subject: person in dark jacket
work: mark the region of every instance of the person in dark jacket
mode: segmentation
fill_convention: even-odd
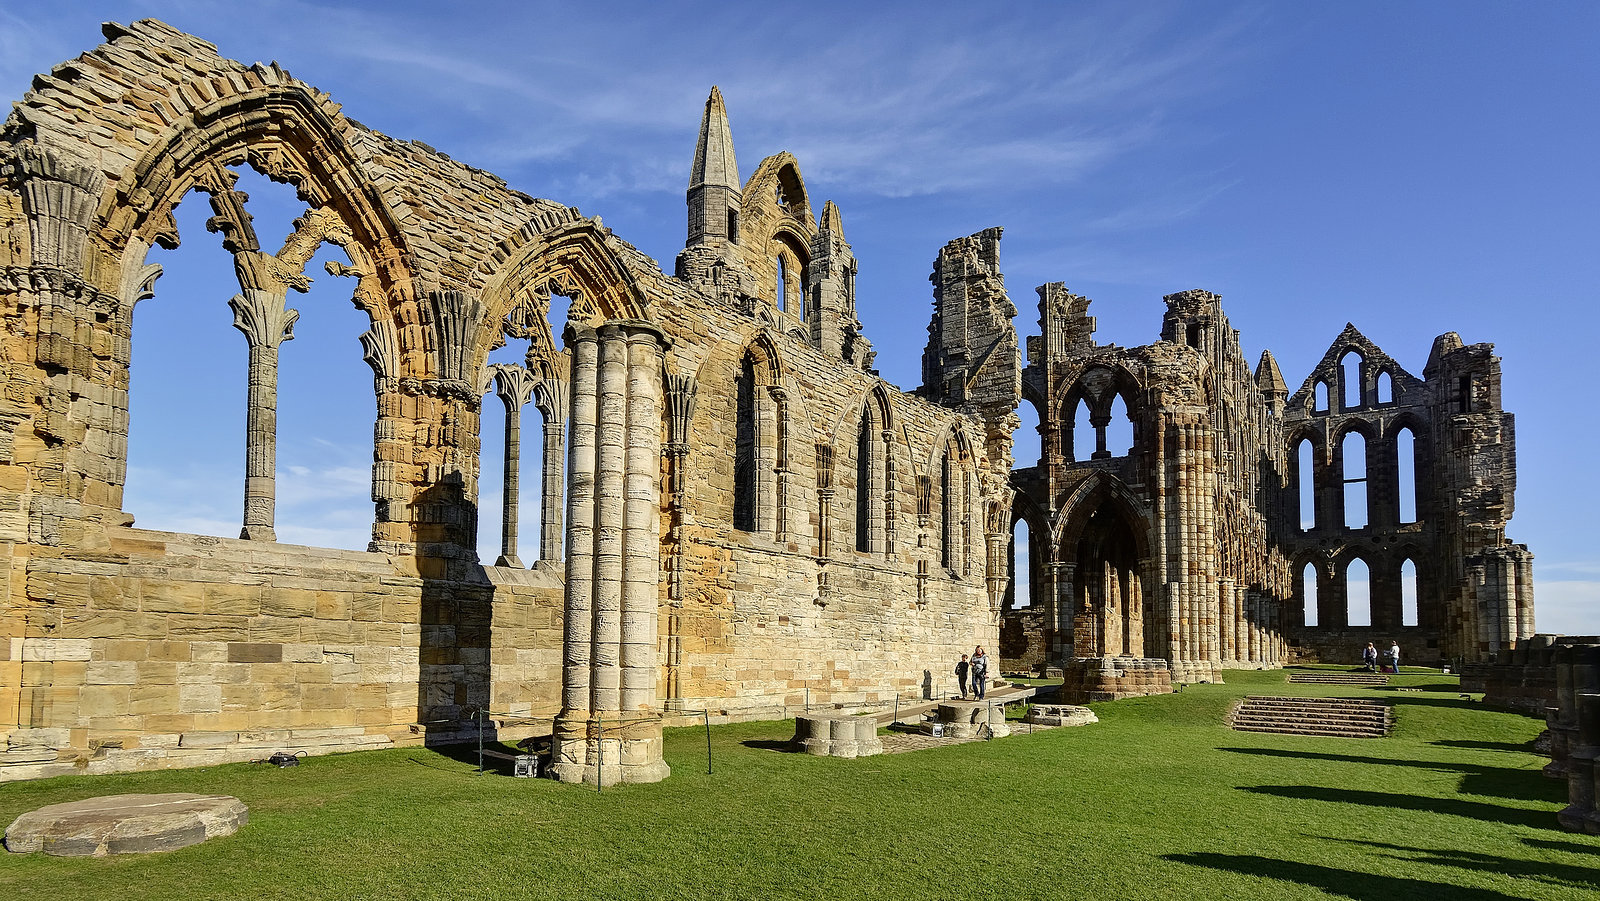
[[[1372,642],[1368,642],[1362,654],[1364,665],[1367,672],[1377,672],[1378,652]]]
[[[959,690],[961,698],[966,699],[968,691],[968,678],[969,668],[968,656],[963,653],[959,662],[955,665],[954,672],[956,676]]]
[[[977,646],[970,660],[970,671],[974,696],[980,700],[984,699],[985,691],[985,683],[988,665],[988,658],[982,646]]]

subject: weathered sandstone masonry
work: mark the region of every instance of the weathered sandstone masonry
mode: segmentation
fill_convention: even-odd
[[[271,750],[334,750],[468,739],[481,711],[506,737],[554,729],[559,777],[598,782],[659,780],[661,716],[704,709],[744,717],[778,714],[805,702],[859,704],[918,692],[966,647],[996,642],[1020,356],[999,271],[997,228],[946,247],[936,274],[935,384],[908,394],[882,381],[856,312],[856,263],[837,205],[813,205],[795,158],[778,152],[741,180],[721,93],[707,99],[688,185],[686,244],[670,275],[599,222],[557,202],[534,198],[430,148],[363,128],[325,95],[276,66],[227,61],[208,43],[151,20],[105,27],[106,43],[36,78],[0,133],[0,606],[0,779],[251,759]],[[218,287],[242,336],[238,371],[197,374],[240,382],[248,395],[238,539],[139,530],[123,505],[136,305],[164,302],[148,252],[182,240],[230,254],[237,277]],[[327,267],[371,321],[358,351],[373,370],[372,533],[365,553],[277,544],[276,400],[281,342],[292,339],[309,259],[331,242],[351,261]],[[260,245],[238,174],[247,168],[293,188],[307,207],[276,254]],[[504,507],[479,517],[481,454],[504,455]],[[192,191],[206,195],[211,234],[179,234],[171,210]],[[533,479],[543,490],[538,524],[518,522],[517,500]],[[504,445],[479,447],[484,403],[507,423]],[[531,403],[543,420],[543,442],[524,447],[519,415]],[[495,565],[476,558],[478,530],[498,527]],[[519,362],[488,364],[490,352],[514,340],[528,349]],[[518,559],[517,536],[537,529],[539,560]],[[567,316],[552,322],[554,298],[567,298]]]
[[[1057,283],[1040,287],[1040,335],[1029,339],[1022,395],[1038,409],[1043,456],[1036,465],[1016,470],[1013,520],[1028,524],[1027,606],[1009,594],[1001,652],[1014,664],[1068,670],[1068,688],[1084,697],[1113,695],[1149,682],[1147,668],[1118,662],[1164,658],[1178,681],[1209,681],[1237,667],[1277,667],[1292,658],[1356,663],[1366,642],[1400,641],[1407,663],[1490,660],[1534,634],[1531,553],[1505,536],[1515,489],[1514,426],[1500,404],[1500,363],[1488,344],[1465,345],[1454,332],[1437,337],[1422,378],[1415,377],[1349,325],[1293,395],[1269,351],[1251,369],[1216,295],[1199,289],[1168,295],[1160,342],[1132,349],[1094,343],[1089,301]],[[1108,446],[1108,428],[1122,416],[1132,428],[1131,445]]]

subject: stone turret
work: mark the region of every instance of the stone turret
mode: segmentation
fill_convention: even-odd
[[[737,243],[741,185],[726,109],[719,89],[714,85],[705,106],[687,194],[688,208],[688,247],[723,241]]]
[[[1282,416],[1284,403],[1288,396],[1287,386],[1273,355],[1269,350],[1263,350],[1255,375],[1256,384],[1273,415]]]
[[[861,324],[856,316],[855,297],[856,261],[850,246],[845,240],[841,214],[836,204],[829,200],[823,207],[819,230],[812,240],[810,272],[812,280],[807,307],[809,314],[812,344],[831,357],[844,359],[859,367],[870,366],[870,346],[861,335]]]

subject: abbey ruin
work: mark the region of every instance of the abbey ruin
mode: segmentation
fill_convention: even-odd
[[[36,78],[0,132],[0,295],[6,302],[0,402],[0,574],[0,779],[239,761],[277,750],[329,751],[462,740],[482,710],[506,718],[501,737],[543,718],[560,779],[606,783],[663,779],[662,726],[684,710],[769,718],[803,703],[868,704],[929,691],[927,678],[974,644],[999,645],[1011,666],[1061,667],[1078,690],[1114,695],[1152,691],[1379,636],[1402,636],[1414,656],[1481,658],[1532,632],[1530,555],[1505,537],[1514,483],[1513,434],[1489,346],[1440,337],[1422,380],[1406,373],[1351,328],[1292,396],[1269,355],[1251,372],[1214,294],[1172,294],[1159,343],[1132,349],[1095,345],[1086,301],[1053,284],[1040,289],[1042,335],[1020,347],[999,264],[1000,229],[950,241],[937,254],[923,388],[904,393],[879,378],[856,312],[855,261],[836,205],[815,206],[792,155],[768,156],[741,182],[723,98],[713,89],[702,118],[687,191],[687,242],[670,274],[594,219],[433,150],[368,129],[279,67],[223,60],[212,45],[151,20],[104,27],[107,43]],[[233,261],[238,284],[222,287],[247,348],[246,467],[238,539],[142,530],[124,510],[134,307],[162,301],[150,250],[180,243],[173,208],[192,191],[211,207],[207,227]],[[278,544],[275,531],[278,349],[292,334],[308,261],[327,243],[351,260],[330,268],[371,322],[359,346],[373,373],[372,540],[366,553]],[[293,187],[307,208],[280,250],[262,242],[237,179],[246,168]],[[1039,408],[1045,458],[1013,474],[1012,439],[1022,401]],[[1349,625],[1342,586],[1355,558],[1372,568],[1371,628]],[[1013,608],[1011,534],[1019,518],[1031,527],[1030,606]],[[1408,434],[1417,484],[1414,517],[1404,517],[1395,469],[1400,434]],[[478,510],[483,455],[504,455],[503,508]],[[539,523],[518,523],[518,478],[543,485]],[[1073,421],[1081,405],[1100,441],[1086,459],[1073,459]],[[522,447],[515,421],[530,403],[545,423],[538,447]],[[480,418],[506,416],[504,447],[480,447]],[[1416,616],[1401,609],[1402,562],[1416,565]],[[541,560],[528,567],[516,555],[518,529],[538,534]],[[1366,518],[1353,525],[1344,501],[1349,484],[1365,486]],[[1129,448],[1105,443],[1113,412],[1134,425]],[[1314,520],[1297,520],[1301,481],[1315,484]],[[479,528],[497,530],[503,553],[479,560]],[[510,340],[528,344],[522,363],[488,362]],[[1309,571],[1318,603],[1305,611]]]

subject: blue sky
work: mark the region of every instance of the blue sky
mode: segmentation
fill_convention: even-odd
[[[1093,299],[1100,340],[1133,346],[1156,339],[1164,294],[1197,286],[1218,292],[1252,359],[1269,347],[1295,387],[1348,320],[1419,376],[1434,335],[1454,329],[1468,342],[1493,341],[1504,360],[1504,405],[1517,415],[1520,473],[1512,537],[1535,551],[1540,630],[1600,633],[1600,554],[1589,519],[1600,498],[1590,464],[1600,427],[1588,411],[1600,192],[1594,149],[1600,142],[1600,6],[1592,3],[1284,3],[810,4],[802,17],[786,7],[649,4],[485,4],[394,3],[338,6],[273,3],[0,3],[0,94],[19,99],[31,76],[100,42],[98,22],[156,16],[218,44],[224,56],[281,63],[378,131],[424,141],[532,193],[581,207],[670,268],[684,237],[683,199],[701,106],[712,83],[726,95],[743,176],[779,149],[796,153],[814,200],[835,199],[860,262],[860,312],[886,378],[908,389],[918,383],[932,261],[943,241],[997,224],[1007,228],[1001,259],[1023,332],[1036,332],[1035,285],[1058,280]],[[143,526],[236,534],[242,474],[244,348],[224,304],[236,288],[216,238],[202,231],[203,204],[179,207],[185,248],[160,258],[169,272],[137,317],[129,506]],[[282,539],[361,548],[369,521],[370,377],[354,341],[363,326],[339,280],[324,276],[296,304],[303,317],[284,353],[279,529]],[[254,202],[265,235],[286,233],[295,207],[263,183]],[[486,453],[483,548],[490,558],[498,545],[497,453]],[[532,475],[524,475],[524,559],[530,560],[537,500]],[[499,444],[499,414],[488,414],[485,447]],[[530,416],[524,446],[538,438]]]

